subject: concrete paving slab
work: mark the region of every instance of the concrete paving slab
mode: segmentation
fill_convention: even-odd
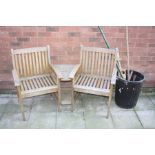
[[[3,129],[21,129],[28,128],[27,125],[27,121],[23,121],[22,118],[22,117],[21,113],[5,113],[3,117],[0,121],[0,128]],[[30,113],[28,112],[25,113],[26,118],[29,118]]]
[[[57,104],[54,98],[50,95],[48,96],[36,97],[33,99],[33,103],[31,112],[33,113],[34,112],[42,113],[51,112],[56,112],[57,110]]]
[[[108,112],[103,111],[105,112],[102,112],[102,116],[100,113],[99,115],[92,111],[89,111],[88,113],[88,111],[84,113],[85,122],[87,130],[88,129],[99,129],[114,128],[114,127],[111,116],[107,119],[106,117],[107,113]]]
[[[139,128],[137,129],[143,128],[136,115],[134,111],[120,111],[116,112],[112,112],[112,117],[114,125],[114,127],[120,129],[120,128],[127,129],[127,128],[130,129],[135,129]]]
[[[7,97],[0,97],[0,105],[5,104],[7,104],[11,98]]]
[[[84,109],[84,104],[83,103],[80,94],[76,99],[74,103],[74,112],[76,113],[77,112],[81,112],[79,113],[84,112],[85,108]],[[62,104],[61,107],[62,112],[71,112],[72,108],[72,105],[70,104]]]
[[[106,102],[107,104],[107,99],[103,97],[99,96],[91,95],[83,95],[81,98],[81,102],[82,102],[85,108],[85,111],[97,111],[97,107],[98,109],[102,108],[103,110],[107,110],[107,106]]]
[[[85,111],[85,107],[83,102],[82,101],[82,97],[80,96],[75,100],[74,107],[74,112],[84,112]]]
[[[81,95],[83,102],[88,103],[107,103],[108,99],[107,97],[97,96],[98,95],[85,94],[81,94]]]
[[[111,105],[111,112],[115,112],[124,111],[133,111],[133,107],[132,109],[127,109],[119,107],[115,102],[115,99],[113,97]]]
[[[148,97],[152,102],[155,106],[155,95],[150,95],[152,96],[148,96]]]
[[[57,113],[56,108],[56,102],[54,98],[50,95],[45,95],[24,99],[23,104],[24,102],[24,110],[26,115],[26,119],[25,123],[22,119],[22,116],[19,109],[18,101],[16,95],[0,95],[0,128],[8,129],[37,128],[35,129],[46,128],[63,128],[61,129],[70,128],[76,129],[85,128],[91,129],[110,128],[134,128],[132,129],[139,128],[155,128],[155,96],[140,96],[138,103],[134,109],[125,109],[121,108],[116,105],[113,97],[111,109],[111,115],[109,119],[104,118],[107,114],[107,98],[105,97],[98,96],[86,94],[81,94],[77,99],[75,103],[75,108],[74,112],[71,112],[71,105],[62,105],[62,112]]]
[[[6,113],[20,113],[20,108],[18,103],[18,99],[16,98],[11,98],[7,104],[0,105],[0,109],[2,109],[0,111],[2,111]],[[30,108],[33,102],[32,98],[26,98],[28,99],[24,99],[23,102],[24,106],[24,110],[25,112],[30,110]]]
[[[71,103],[71,91],[68,92],[67,89],[66,91],[62,91],[61,98],[61,104],[64,105],[70,105]]]
[[[142,123],[145,129],[146,128],[155,128],[155,110],[147,110],[143,111],[136,111],[140,120]]]
[[[30,117],[27,123],[27,127],[31,129],[54,129],[56,124],[56,112],[46,113],[38,113],[34,112],[32,113],[31,113]]]
[[[81,129],[85,128],[85,123],[83,115],[83,113],[68,112],[64,112],[62,113],[57,113],[57,121],[56,128],[63,129]]]
[[[133,108],[136,110],[149,110],[154,109],[155,111],[155,106],[147,96],[141,96],[138,100],[136,106]]]

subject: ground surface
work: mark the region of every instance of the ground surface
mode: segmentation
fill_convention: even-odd
[[[132,129],[151,128],[155,128],[155,96],[150,96],[144,95],[140,97],[136,106],[134,109],[124,109],[120,108],[116,105],[114,101],[114,96],[112,101],[111,111],[109,119],[106,119],[107,106],[106,104],[107,98],[91,95],[81,94],[76,101],[75,106],[75,111],[71,113],[71,106],[68,104],[61,106],[63,112],[56,112],[56,102],[53,96],[49,95],[45,95],[38,97],[29,98],[24,100],[25,112],[26,117],[27,121],[22,121],[22,117],[19,108],[16,95],[6,95],[0,94],[0,127],[5,129],[9,128],[13,129],[24,128],[31,128],[35,129],[40,128],[42,129],[47,128],[51,128],[66,129],[64,128],[73,129],[82,129],[80,128],[92,129],[99,128],[97,129],[110,128],[127,128]]]

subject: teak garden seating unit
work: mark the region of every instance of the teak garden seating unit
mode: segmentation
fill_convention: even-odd
[[[23,98],[31,97],[44,94],[53,93],[57,96],[58,100],[57,107],[58,111],[60,111],[60,104],[61,100],[60,89],[60,83],[61,75],[54,67],[50,62],[50,51],[49,46],[45,46],[47,47],[41,47],[27,48],[23,49],[11,50],[12,56],[13,68],[12,72],[14,80],[15,88],[16,86],[18,99],[20,105],[20,109],[22,114],[23,120],[25,120],[24,109],[23,102]]]
[[[72,72],[71,71],[70,77],[73,81],[72,101],[72,105],[74,105],[74,96],[75,92],[85,93],[97,95],[105,96],[109,97],[108,105],[107,118],[109,117],[110,107],[112,96],[113,85],[115,84],[116,80],[116,55],[118,51],[118,49],[110,49],[91,47],[87,47],[81,46],[81,53],[80,64],[75,66],[75,67]]]

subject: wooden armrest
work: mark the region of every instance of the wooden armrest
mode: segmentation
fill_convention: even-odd
[[[20,80],[16,70],[12,70],[12,73],[14,81],[15,86],[20,86]]]
[[[69,76],[70,79],[73,79],[75,75],[79,70],[81,66],[81,64],[77,64],[79,65],[75,65]]]
[[[63,78],[61,73],[51,64],[50,65],[50,69],[51,68],[53,72],[54,70],[54,72],[57,76],[58,79],[62,79]]]
[[[115,67],[112,74],[111,83],[111,84],[115,85],[116,83],[117,70]]]

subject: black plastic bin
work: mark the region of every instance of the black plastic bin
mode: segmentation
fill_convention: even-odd
[[[115,97],[115,101],[118,106],[122,108],[129,109],[135,107],[136,104],[138,100],[139,94],[140,94],[144,79],[144,75],[143,75],[140,73],[136,71],[133,71],[133,73],[130,81],[125,80],[118,77],[116,81]],[[131,73],[131,70],[130,71]]]

